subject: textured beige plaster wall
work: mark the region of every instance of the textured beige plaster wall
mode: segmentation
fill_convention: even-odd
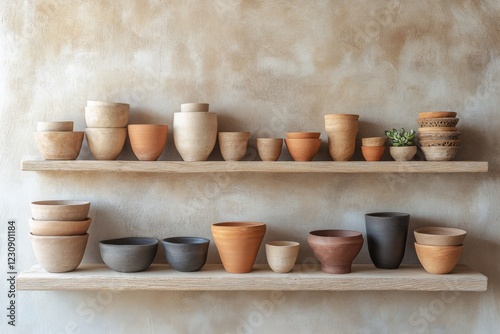
[[[257,220],[269,224],[265,240],[293,239],[301,242],[300,262],[313,256],[306,243],[307,231],[322,228],[346,228],[364,231],[364,212],[392,210],[411,213],[411,229],[424,225],[440,225],[464,228],[469,232],[462,261],[490,277],[487,293],[329,292],[292,292],[273,295],[269,292],[32,292],[22,291],[17,294],[17,328],[10,328],[2,310],[1,333],[143,333],[348,333],[494,333],[499,326],[500,284],[498,259],[500,255],[498,149],[500,62],[500,4],[496,1],[242,1],[234,0],[194,1],[119,1],[19,0],[0,3],[0,182],[1,254],[5,254],[6,220],[16,218],[18,239],[18,270],[24,270],[36,263],[28,236],[29,201],[54,198],[85,199],[92,201],[90,239],[84,262],[99,262],[98,240],[131,235],[155,236],[194,235],[210,237],[210,223],[229,220]],[[191,175],[183,176],[101,173],[37,173],[20,171],[20,161],[40,158],[32,137],[38,120],[74,120],[76,129],[84,130],[84,107],[86,99],[106,99],[131,103],[131,122],[160,122],[172,125],[173,114],[184,101],[207,101],[219,116],[220,130],[248,130],[257,136],[282,136],[290,130],[322,130],[324,113],[360,113],[360,136],[380,135],[388,127],[415,127],[418,111],[450,109],[458,111],[464,142],[457,160],[489,160],[489,174],[422,175]],[[161,160],[180,160],[171,136]],[[404,263],[417,263],[410,236]],[[7,305],[5,284],[0,285],[0,309]],[[366,245],[355,262],[370,263]],[[0,278],[5,282],[6,258],[0,257]],[[129,144],[118,159],[134,159]],[[245,160],[257,160],[254,141]],[[324,145],[317,159],[328,160],[324,133]],[[212,244],[208,261],[220,261]],[[79,159],[92,159],[85,144]],[[265,262],[263,248],[257,262]],[[217,150],[210,159],[221,159]],[[285,151],[281,159],[291,159]]]

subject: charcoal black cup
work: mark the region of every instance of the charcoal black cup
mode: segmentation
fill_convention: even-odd
[[[199,237],[172,237],[163,239],[162,243],[164,247],[166,259],[173,269],[183,272],[191,272],[198,271],[205,265],[207,257],[209,244],[210,240]]]

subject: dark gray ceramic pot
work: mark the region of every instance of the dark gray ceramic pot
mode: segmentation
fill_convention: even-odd
[[[377,268],[386,269],[397,269],[400,265],[404,256],[410,216],[408,213],[390,212],[379,212],[377,213],[370,213],[365,215],[368,248],[371,259]]]
[[[137,237],[130,237],[126,238],[114,239],[99,241],[99,247],[101,256],[105,264],[110,268],[116,271],[123,272],[137,272],[145,270],[151,265],[156,255],[159,241],[155,238]]]
[[[183,272],[191,272],[200,270],[206,262],[210,240],[199,237],[172,237],[163,239],[162,241],[165,251],[166,260],[175,270]]]

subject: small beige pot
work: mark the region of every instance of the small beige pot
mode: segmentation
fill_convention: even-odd
[[[38,122],[37,125],[37,131],[39,132],[54,131],[73,131],[74,123],[73,121],[56,121],[54,122]]]
[[[89,149],[91,153],[96,160],[115,160],[121,152],[124,146],[127,134],[127,128],[85,128],[85,133]]]
[[[33,235],[42,236],[61,236],[82,235],[86,234],[89,228],[92,221],[91,217],[85,220],[69,221],[41,221],[30,219],[29,221],[30,231]]]
[[[246,153],[248,143],[250,136],[250,132],[219,132],[218,137],[221,153],[225,161],[239,161],[243,158]]]
[[[208,112],[209,110],[209,104],[207,103],[183,103],[185,104],[181,104],[181,112]]]
[[[266,255],[268,263],[271,268],[274,272],[281,273],[286,273],[291,271],[295,265],[299,250],[300,245],[298,242],[288,241],[275,241],[266,243]]]
[[[415,146],[402,146],[398,147],[394,146],[390,146],[390,154],[395,161],[411,161],[417,152],[417,147]]]
[[[283,138],[257,138],[256,142],[257,144],[258,153],[260,157],[263,161],[277,161],[282,151],[283,142]]]
[[[46,160],[75,160],[78,156],[80,152],[83,140],[83,131],[76,132],[68,131],[47,131],[45,132],[35,132],[34,135],[36,143],[42,157]]]
[[[55,220],[64,221],[86,220],[90,209],[90,202],[77,200],[45,200],[41,201],[34,201],[30,204],[33,220],[53,221]]]
[[[129,104],[117,102],[100,101],[94,100],[87,100],[87,106],[94,107],[100,107],[98,106],[108,107],[125,106],[129,107]]]
[[[362,138],[362,146],[368,147],[371,146],[384,146],[386,142],[387,138],[388,137],[368,137],[366,138]]]

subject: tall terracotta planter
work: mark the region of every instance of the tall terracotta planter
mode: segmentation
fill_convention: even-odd
[[[252,222],[220,222],[212,225],[211,229],[215,244],[219,253],[224,268],[227,272],[234,273],[249,273],[252,269],[266,230],[266,226],[264,223]]]
[[[333,160],[338,161],[349,161],[353,156],[355,148],[355,143],[358,130],[358,123],[359,115],[351,114],[330,114],[325,116],[325,128],[328,138],[328,145],[330,154]]]
[[[128,129],[129,137],[132,149],[137,158],[141,161],[156,161],[163,151],[167,140],[168,130],[168,125],[152,124],[129,124]]]
[[[174,145],[184,161],[205,161],[212,151],[215,145],[217,137],[217,114],[212,112],[179,112],[174,114],[173,129]]]

